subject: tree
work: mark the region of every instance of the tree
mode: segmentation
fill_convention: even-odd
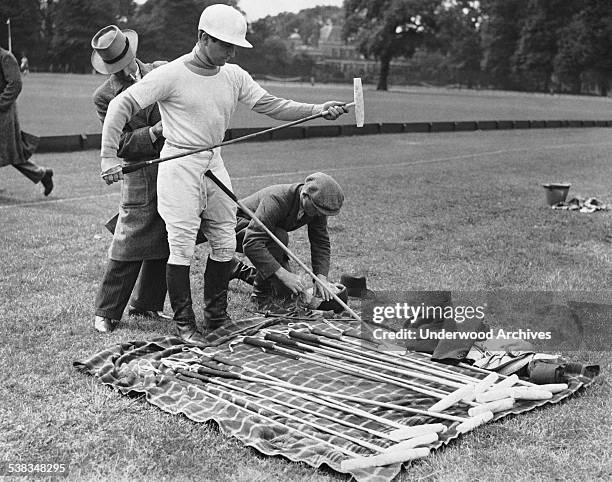
[[[0,45],[8,50],[8,27],[6,22],[10,17],[10,25],[12,44],[12,52],[19,61],[22,54],[26,53],[33,65],[42,57],[39,53],[41,46],[41,38],[40,33],[41,29],[42,19],[39,0],[3,0],[0,4]]]
[[[439,12],[437,18],[437,32],[434,39],[433,48],[445,55],[444,64],[451,76],[451,82],[465,84],[471,88],[479,79],[482,54],[479,26],[481,18],[477,3],[469,0],[459,0],[446,4]]]
[[[388,90],[387,81],[390,69],[391,60],[400,56],[411,57],[419,46],[434,32],[436,11],[441,4],[440,0],[345,0],[344,4],[345,12],[345,19],[344,32],[345,38],[356,41],[360,52],[367,57],[372,57],[380,61],[380,72],[377,90]]]
[[[133,20],[130,24],[139,34],[139,50],[138,57],[145,61],[166,60],[170,61],[190,51],[194,46],[197,40],[198,22],[204,8],[213,4],[222,3],[236,5],[236,1],[221,2],[212,0],[149,0],[136,10]]]
[[[510,60],[517,49],[523,24],[525,20],[528,0],[481,0],[480,7],[482,15],[481,40],[483,53],[482,64],[482,69],[493,86],[504,88],[514,88],[518,86],[512,71]]]
[[[554,69],[553,64],[557,51],[558,41],[561,30],[570,22],[573,15],[579,7],[581,2],[573,0],[529,0],[526,19],[523,25],[517,49],[512,59],[513,69],[520,79],[523,89],[549,92]]]
[[[54,7],[53,17],[54,21],[54,34],[52,42],[52,59],[61,70],[82,73],[91,71],[91,39],[96,32],[105,26],[117,23],[119,16],[118,3],[114,0],[97,0],[93,2],[88,0],[59,0]]]
[[[560,31],[557,53],[554,60],[554,73],[559,82],[561,89],[576,93],[581,91],[582,79],[589,74],[593,74],[601,95],[607,96],[609,80],[612,73],[612,60],[609,55],[612,48],[612,5],[606,0],[589,0],[573,17],[570,23]]]
[[[44,58],[49,60],[54,32],[54,16],[55,2],[52,0],[41,1],[41,14],[42,18],[41,33],[42,41],[45,46],[43,50],[45,53]],[[48,64],[44,67],[47,68]]]

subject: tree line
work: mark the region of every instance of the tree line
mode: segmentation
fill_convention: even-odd
[[[201,12],[208,5],[220,2],[213,0],[149,0],[141,6],[130,0],[3,0],[0,4],[0,45],[7,49],[8,41],[6,19],[10,18],[13,54],[19,59],[24,53],[29,58],[31,70],[58,72],[91,73],[91,39],[96,32],[107,25],[115,24],[122,28],[131,28],[139,33],[138,57],[146,61],[161,60],[171,60],[191,50],[196,42],[197,26]],[[237,1],[227,1],[222,3],[236,5]]]
[[[607,95],[609,79],[612,72],[611,44],[612,40],[612,3],[608,0],[463,0],[442,1],[436,0],[345,0],[344,37],[357,43],[362,54],[379,59],[380,65],[379,89],[385,89],[390,60],[402,56],[410,59],[422,74],[446,83],[530,91],[579,93],[587,92]]]
[[[316,62],[302,51],[293,51],[287,39],[297,32],[303,44],[316,46],[321,25],[328,19],[341,26],[343,38],[357,47],[363,56],[378,63],[378,89],[387,90],[389,79],[411,83],[420,82],[436,84],[547,92],[607,94],[612,67],[612,2],[605,0],[345,0],[342,7],[321,7],[267,17],[251,23],[249,37],[256,48],[239,52],[236,61],[256,75],[309,76],[316,74],[331,76],[334,72],[317,72]],[[7,47],[7,17],[11,19],[13,51],[18,57],[25,53],[29,58],[33,70],[72,72],[90,72],[91,38],[96,31],[108,24],[134,29],[140,34],[139,57],[147,61],[162,59],[170,60],[190,50],[195,43],[198,18],[203,8],[217,0],[149,0],[140,6],[129,0],[3,0],[0,6],[0,45]],[[408,74],[400,79],[393,76],[392,61],[399,59],[409,65]],[[240,7],[240,1],[223,2]]]

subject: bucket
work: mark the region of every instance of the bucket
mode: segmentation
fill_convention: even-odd
[[[571,184],[567,183],[548,183],[542,185],[545,189],[546,201],[549,206],[552,206],[558,203],[563,202],[566,200]]]

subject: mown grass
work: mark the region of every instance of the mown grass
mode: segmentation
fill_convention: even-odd
[[[489,120],[610,119],[611,100],[606,97],[586,97],[493,91],[483,91],[417,87],[413,86],[391,88],[390,92],[378,92],[373,85],[366,85],[364,94],[367,122],[399,122]],[[96,116],[92,101],[93,92],[106,78],[101,75],[88,75],[36,73],[25,76],[23,90],[18,100],[18,108],[23,129],[40,136],[97,133],[101,131],[101,126]],[[353,97],[352,86],[348,84],[331,85],[327,84],[310,85],[262,81],[262,85],[274,95],[305,102],[320,103],[330,100],[350,101]],[[267,127],[280,123],[265,116],[258,115],[240,106],[232,120],[232,127]],[[310,124],[324,124],[325,120],[315,120]],[[343,117],[342,123],[352,122]]]
[[[530,290],[582,291],[611,300],[612,250],[612,212],[585,214],[550,210],[545,204],[541,182],[563,180],[573,183],[570,195],[594,196],[612,203],[609,130],[605,129],[552,130],[375,136],[236,145],[223,151],[237,194],[245,195],[271,183],[296,182],[317,169],[332,174],[346,189],[346,204],[341,214],[330,221],[333,250],[331,277],[336,279],[344,272],[364,272],[373,289]],[[104,337],[91,330],[94,296],[104,270],[109,237],[101,224],[116,209],[118,188],[101,184],[96,151],[69,154],[36,156],[35,161],[55,169],[57,188],[49,199],[12,168],[4,168],[0,186],[1,254],[0,305],[0,440],[1,460],[70,461],[72,480],[343,480],[347,477],[277,458],[264,457],[217,432],[217,427],[166,414],[142,400],[121,396],[71,368],[74,360],[85,358],[113,344],[171,334],[172,324],[125,318],[116,332]],[[484,426],[403,472],[398,480],[605,480],[612,477],[610,438],[612,411],[609,375],[612,359],[608,351],[565,353],[570,359],[602,365],[603,374],[594,385],[564,403]],[[202,268],[208,247],[198,247],[192,281],[197,315],[202,316]],[[249,317],[246,287],[232,284],[230,312],[234,318]],[[292,236],[292,245],[300,259],[309,259],[305,232]],[[600,337],[611,337],[609,324]]]

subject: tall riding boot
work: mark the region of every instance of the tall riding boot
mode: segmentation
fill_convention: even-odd
[[[256,268],[249,266],[242,262],[234,256],[230,262],[231,263],[230,280],[234,279],[238,279],[243,281],[250,285],[253,285],[256,274],[257,273]]]
[[[206,343],[204,336],[197,330],[196,320],[192,305],[190,281],[190,267],[188,266],[167,264],[166,271],[166,278],[169,298],[174,314],[174,318],[176,325],[175,332],[178,337],[189,342]]]
[[[209,257],[204,275],[204,299],[205,307],[204,311],[206,328],[211,331],[221,327],[225,322],[230,320],[227,311],[228,300],[227,300],[230,275],[232,270],[232,261],[223,262],[215,261]]]

